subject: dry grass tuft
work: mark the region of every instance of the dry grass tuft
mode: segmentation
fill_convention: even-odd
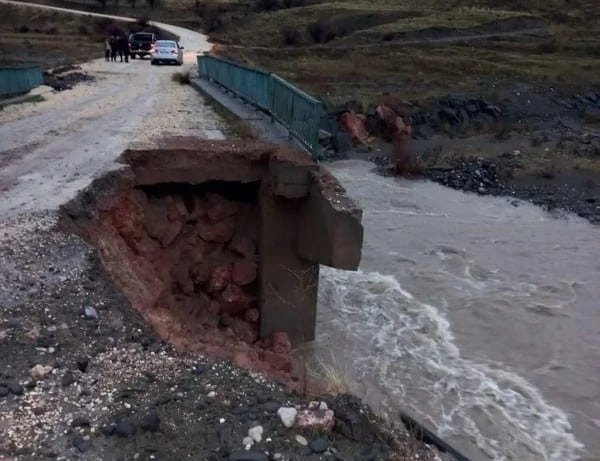
[[[346,382],[345,376],[339,363],[332,353],[331,354],[330,360],[327,362],[320,358],[315,359],[316,363],[314,367],[309,364],[306,365],[307,371],[309,376],[317,381],[324,386],[326,392],[334,396],[349,393],[349,387]]]

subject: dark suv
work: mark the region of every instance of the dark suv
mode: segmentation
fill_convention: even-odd
[[[132,34],[129,38],[129,50],[131,58],[135,59],[136,55],[141,58],[145,56],[150,56],[156,40],[155,34],[150,32],[137,32],[139,33]]]

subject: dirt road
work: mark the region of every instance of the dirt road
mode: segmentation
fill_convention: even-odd
[[[213,139],[221,139],[220,120],[204,103],[203,99],[191,88],[172,81],[172,73],[192,70],[198,52],[206,51],[210,48],[205,35],[178,27],[155,23],[161,27],[180,36],[180,42],[186,49],[183,66],[151,66],[148,60],[132,60],[128,63],[111,63],[99,58],[82,66],[82,70],[96,78],[96,82],[80,85],[69,91],[45,95],[45,101],[8,107],[0,113],[0,219],[26,212],[52,210],[71,198],[97,175],[119,166],[113,162],[124,149],[133,144],[150,142],[163,136],[182,133]],[[18,3],[1,0],[0,3]]]

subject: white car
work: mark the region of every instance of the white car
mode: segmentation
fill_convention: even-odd
[[[154,47],[151,54],[151,64],[154,65],[160,63],[174,63],[178,65],[183,65],[183,47],[180,46],[178,42],[169,40],[159,40],[154,43]]]

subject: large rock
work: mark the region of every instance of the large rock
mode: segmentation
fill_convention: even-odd
[[[248,261],[241,260],[234,263],[232,271],[232,280],[237,284],[241,286],[247,285],[255,281],[257,277],[258,268],[257,264],[252,262]]]
[[[335,413],[331,410],[314,410],[306,409],[300,411],[297,416],[294,427],[300,430],[312,432],[328,432],[332,430],[335,422]]]
[[[256,253],[256,245],[252,239],[246,235],[242,235],[236,234],[230,243],[229,248],[235,253],[247,259],[255,257]]]
[[[258,333],[255,327],[243,320],[238,318],[233,319],[232,329],[240,339],[246,343],[251,344],[255,343],[258,338]]]
[[[296,408],[290,407],[282,407],[276,412],[281,421],[283,425],[287,428],[291,428],[294,426],[298,412]]]
[[[224,290],[230,283],[232,279],[232,272],[230,268],[226,266],[220,266],[215,268],[211,275],[207,288],[207,292],[219,292]]]
[[[221,296],[220,309],[221,313],[226,313],[232,315],[237,315],[245,311],[250,308],[253,301],[252,297],[245,293],[243,289],[234,283],[230,283],[223,292]]]
[[[282,353],[277,353],[266,349],[263,353],[263,360],[267,363],[271,365],[274,370],[282,371],[288,373],[292,371],[292,358],[290,354]]]
[[[211,221],[220,221],[236,214],[240,208],[240,203],[229,200],[226,199],[217,194],[207,194],[207,214]]]
[[[366,146],[367,144],[368,133],[366,129],[364,120],[360,116],[354,112],[350,111],[343,114],[340,118],[340,124],[345,132],[349,134],[352,140],[356,143],[358,143]]]
[[[30,376],[36,381],[44,379],[48,374],[52,372],[53,368],[52,366],[46,366],[39,364],[31,368],[29,372]]]
[[[230,217],[217,222],[213,222],[209,220],[203,219],[198,222],[197,227],[198,235],[204,240],[208,242],[223,243],[229,242],[233,236],[235,231],[235,218]]]

